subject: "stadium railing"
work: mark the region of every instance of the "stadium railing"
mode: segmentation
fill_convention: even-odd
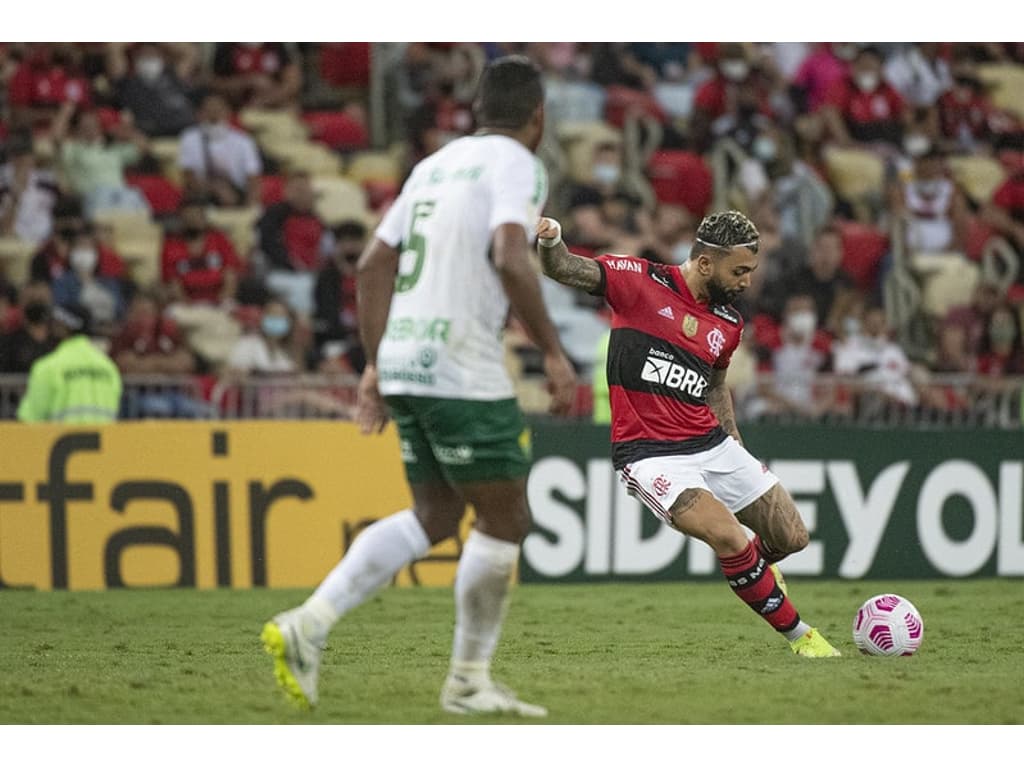
[[[1024,377],[991,377],[968,374],[932,374],[913,385],[919,401],[910,406],[886,396],[877,386],[860,379],[819,374],[810,386],[810,398],[826,407],[801,413],[775,409],[763,394],[763,385],[772,383],[772,376],[760,373],[755,380],[732,391],[739,423],[753,423],[862,426],[872,428],[910,428],[933,429],[960,427],[1014,429],[1024,428]],[[121,419],[352,419],[359,378],[352,374],[307,374],[297,375],[238,379],[180,376],[125,375]],[[545,414],[548,402],[544,378],[526,377],[516,382],[519,402],[528,414]],[[13,420],[28,377],[0,374],[0,420]],[[590,420],[592,399],[588,385],[582,385],[569,419]]]

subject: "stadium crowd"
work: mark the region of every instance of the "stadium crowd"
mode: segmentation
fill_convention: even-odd
[[[971,392],[1000,390],[1024,371],[1024,43],[408,43],[164,43],[7,43],[0,53],[0,373],[23,374],[53,346],[49,320],[54,306],[85,306],[97,337],[124,375],[194,376],[204,396],[154,404],[139,415],[196,415],[221,384],[274,375],[358,373],[363,365],[355,313],[354,262],[413,164],[454,137],[473,132],[472,98],[482,66],[495,56],[518,51],[532,57],[546,74],[548,133],[539,152],[550,174],[547,213],[564,222],[566,242],[579,254],[627,253],[670,264],[686,260],[701,216],[728,207],[745,211],[761,231],[762,265],[739,305],[748,330],[729,371],[740,418],[849,414],[866,391],[900,408],[948,411],[967,407]],[[544,280],[545,294],[570,356],[588,381],[607,327],[604,307]],[[507,337],[510,361],[524,382],[536,380],[540,359],[513,318]],[[328,414],[344,416],[348,408],[320,392],[308,393]],[[970,390],[943,384],[952,374],[970,378]],[[590,415],[589,390],[579,397],[578,416]]]

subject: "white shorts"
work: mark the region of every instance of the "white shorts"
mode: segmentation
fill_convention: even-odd
[[[682,492],[688,489],[703,489],[709,492],[735,515],[780,481],[764,464],[754,457],[731,436],[717,446],[701,453],[648,458],[626,465],[619,473],[620,480],[625,486],[629,494],[637,498],[666,523],[672,524],[669,510]]]

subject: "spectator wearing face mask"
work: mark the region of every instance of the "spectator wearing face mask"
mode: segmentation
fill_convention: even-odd
[[[588,176],[571,185],[568,191],[568,214],[566,227],[576,243],[585,248],[618,252],[638,252],[642,246],[638,239],[639,229],[635,216],[640,204],[628,191],[623,176],[623,152],[621,143],[614,141],[602,141],[594,146]]]
[[[798,109],[803,112],[816,112],[824,103],[829,90],[834,84],[847,76],[852,61],[856,55],[858,48],[857,43],[818,43],[815,48],[801,63],[793,77],[790,92]]]
[[[294,319],[287,305],[281,299],[271,298],[262,309],[258,328],[251,332],[244,334],[235,344],[228,355],[227,366],[229,375],[238,376],[252,374],[275,374],[296,372],[299,368],[291,348],[291,339],[294,327]]]
[[[132,115],[135,126],[149,138],[176,137],[195,122],[194,100],[197,94],[191,84],[199,63],[198,51],[194,44],[140,43],[130,50],[126,43],[107,43],[107,74],[114,87],[114,94],[118,105]]]
[[[992,102],[984,84],[977,74],[974,65],[968,62],[958,62],[953,69],[953,85],[938,99],[938,116],[942,135],[951,150],[958,153],[969,153],[982,152],[1001,143],[1004,137],[1011,138],[1022,130],[1020,122],[1011,115],[998,109]]]
[[[890,191],[890,210],[904,221],[903,235],[905,248],[909,254],[926,253],[963,252],[968,228],[968,211],[965,197],[948,173],[944,154],[936,149],[930,149],[914,161],[912,176],[906,180],[894,182]]]
[[[124,263],[112,248],[96,240],[89,225],[85,222],[80,202],[73,198],[64,198],[55,209],[55,227],[52,235],[33,256],[29,266],[31,279],[51,284],[72,268],[71,251],[77,243],[88,241],[95,250],[97,262],[95,268],[95,274],[101,277],[122,280],[127,274]],[[79,261],[84,260],[80,254]]]
[[[869,45],[858,52],[848,76],[833,84],[826,96],[822,116],[830,137],[841,144],[863,143],[861,144],[886,143],[895,147],[900,147],[904,125],[909,121],[910,115],[906,103],[896,90],[883,80],[883,58],[879,49]]]
[[[0,336],[0,373],[12,373],[27,374],[36,360],[52,351],[55,345],[50,326],[50,315],[52,304],[52,293],[47,283],[35,282],[23,288],[20,298],[21,322],[15,328]]]
[[[770,100],[770,84],[768,78],[751,60],[745,47],[739,43],[723,43],[719,46],[715,66],[715,75],[700,86],[695,95],[690,131],[694,146],[700,152],[707,152],[718,137],[730,136],[747,149],[755,132],[754,125],[765,119],[771,119],[773,112]]]
[[[837,364],[835,373],[853,376],[858,379],[860,391],[872,395],[879,395],[885,399],[903,406],[915,406],[919,401],[919,393],[915,384],[912,365],[901,347],[890,338],[891,330],[883,307],[875,305],[867,308],[863,315],[860,340]]]
[[[108,333],[124,311],[121,284],[118,279],[104,275],[100,271],[100,257],[98,244],[89,230],[83,230],[74,239],[68,255],[68,269],[53,280],[52,287],[55,304],[67,306],[77,305],[85,307],[89,312],[94,330],[101,335]]]
[[[1024,374],[1024,346],[1022,342],[1020,319],[1013,307],[1004,302],[996,306],[990,317],[982,340],[977,369],[980,374],[993,377]]]
[[[200,112],[200,124],[187,129],[182,134],[179,149],[179,163],[184,173],[184,187],[187,195],[205,200],[208,204],[227,207],[253,205],[259,205],[259,178],[262,172],[262,161],[255,141],[245,132],[229,124],[230,112],[228,102],[219,94],[209,94],[203,100]]]
[[[792,294],[785,304],[780,331],[780,345],[764,356],[760,365],[761,378],[758,385],[758,398],[751,406],[752,414],[795,415],[816,418],[829,409],[832,403],[832,390],[822,390],[816,385],[819,372],[825,371],[829,358],[827,336],[817,333],[817,321],[813,297],[807,294]]]

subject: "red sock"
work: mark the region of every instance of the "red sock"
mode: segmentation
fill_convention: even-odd
[[[757,552],[767,563],[772,564],[777,562],[785,556],[775,552],[767,547],[759,535],[756,534],[752,542],[754,547]]]
[[[760,554],[751,542],[747,546],[740,554],[719,558],[722,571],[734,592],[779,632],[787,632],[793,629],[801,620],[794,606],[779,588],[765,558]]]

